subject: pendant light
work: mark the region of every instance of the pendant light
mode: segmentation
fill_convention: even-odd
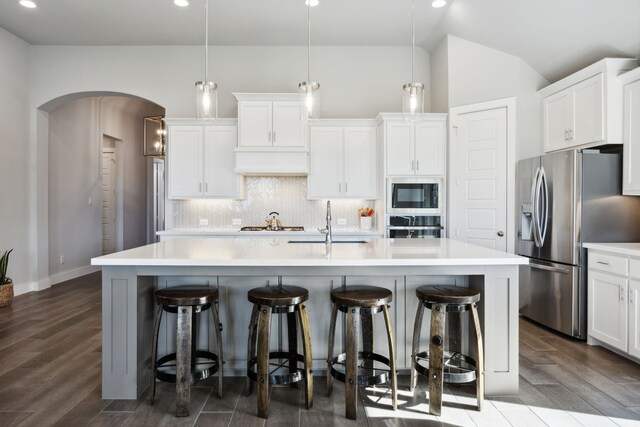
[[[319,83],[311,81],[310,76],[310,59],[311,37],[311,28],[310,13],[311,7],[317,5],[317,3],[310,0],[306,2],[307,8],[308,34],[307,77],[307,81],[298,84],[298,86],[301,93],[303,104],[307,117],[311,118],[314,112],[314,108],[317,109],[318,101],[318,91],[320,87]]]
[[[403,86],[403,112],[412,114],[423,113],[424,105],[424,85],[421,83],[415,82],[414,75],[415,49],[415,0],[412,0],[412,61],[411,68],[412,82],[408,83]]]
[[[195,83],[196,91],[196,119],[215,119],[217,116],[217,84],[207,80],[208,62],[208,0],[205,0],[205,35],[204,80]]]

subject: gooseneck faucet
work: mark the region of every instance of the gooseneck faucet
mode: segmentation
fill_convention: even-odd
[[[318,229],[321,233],[325,234],[325,244],[331,244],[332,242],[332,237],[331,216],[331,209],[330,202],[328,199],[327,203],[327,207],[326,220],[327,221],[325,229]]]

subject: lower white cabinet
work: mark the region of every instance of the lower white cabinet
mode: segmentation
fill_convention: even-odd
[[[314,124],[310,128],[310,141],[308,187],[308,199],[342,198],[365,199],[377,199],[378,187],[378,163],[377,130],[374,122],[370,125],[347,125],[331,126]]]
[[[589,249],[588,262],[588,336],[630,355],[640,359],[640,259],[630,256],[610,253]]]
[[[235,171],[235,150],[237,142],[237,126],[233,123],[229,123],[218,121],[214,124],[174,124],[168,120],[168,138],[167,151],[168,173],[168,195],[172,199],[209,198],[241,198],[243,194],[243,179]]]

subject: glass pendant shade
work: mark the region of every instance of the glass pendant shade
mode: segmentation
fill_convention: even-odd
[[[301,101],[307,118],[311,118],[314,117],[314,113],[317,117],[317,110],[319,103],[319,91],[320,85],[316,82],[303,82],[299,84],[301,96]]]
[[[403,86],[403,113],[418,114],[424,112],[424,85],[421,83],[408,83]]]
[[[208,82],[200,81],[195,83],[196,93],[196,119],[215,119],[217,116],[217,84],[213,82]]]

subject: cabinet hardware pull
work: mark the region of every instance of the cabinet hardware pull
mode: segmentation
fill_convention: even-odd
[[[420,168],[419,167],[419,160],[416,160],[416,170],[417,172]]]
[[[205,192],[208,192],[208,183],[209,182],[205,183]]]
[[[606,266],[610,265],[609,262],[599,261],[597,261],[597,263],[603,265],[608,265]]]
[[[566,141],[568,141],[568,130],[565,129],[564,134],[565,132],[564,139]]]
[[[574,139],[573,133],[573,129],[570,129],[569,132],[569,139],[572,140]]]
[[[620,287],[619,290],[620,301],[623,302],[624,302],[624,292],[622,287]]]
[[[633,304],[633,291],[630,287],[629,292],[629,294],[628,299],[630,304]]]
[[[345,182],[345,193],[348,193],[348,183]]]
[[[276,132],[274,132],[276,131],[272,132],[273,136],[273,142],[277,141],[276,140]]]
[[[199,186],[199,192],[202,192],[202,184],[200,181]]]
[[[412,171],[416,170],[415,169],[415,160],[412,160]]]

